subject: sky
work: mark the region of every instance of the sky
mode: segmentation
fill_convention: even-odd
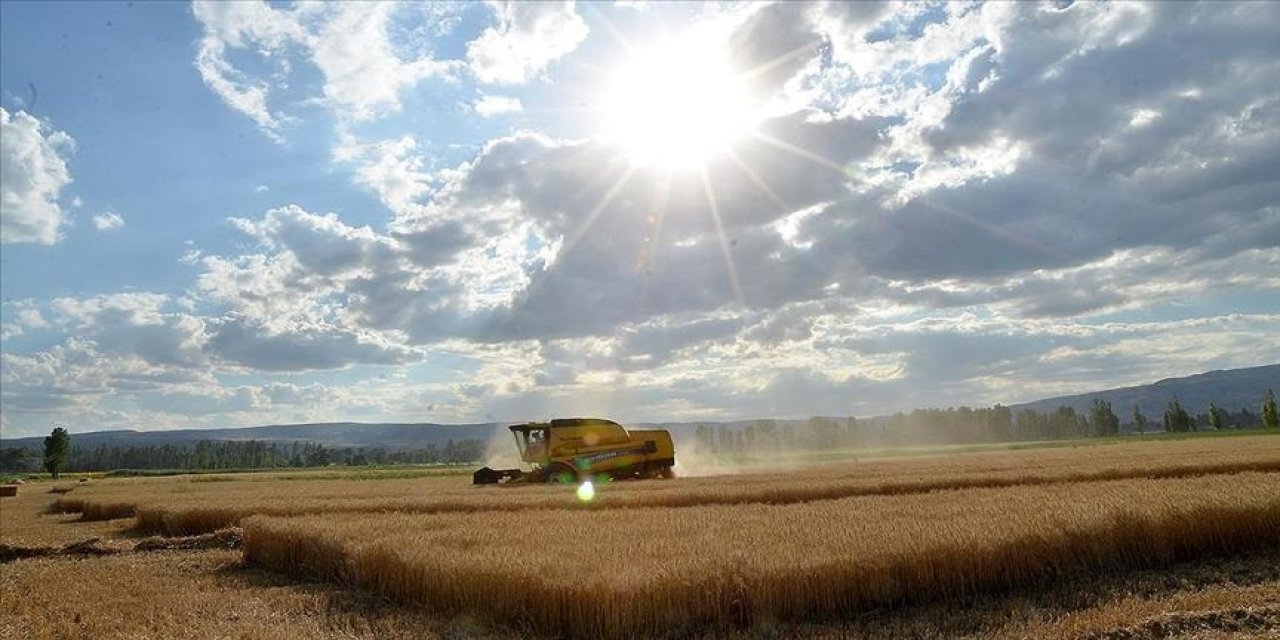
[[[648,421],[881,414],[914,408],[1011,403],[1221,369],[1280,362],[1280,24],[1280,3],[437,3],[270,3],[0,2],[0,429],[5,437],[112,429],[156,429],[331,421],[480,423],[584,415]]]

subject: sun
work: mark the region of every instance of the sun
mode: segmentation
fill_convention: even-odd
[[[741,74],[732,68],[718,40],[690,34],[644,50],[638,50],[610,76],[602,103],[604,137],[623,146],[634,164],[686,168],[698,167],[727,149],[731,143],[749,133],[756,120]]]

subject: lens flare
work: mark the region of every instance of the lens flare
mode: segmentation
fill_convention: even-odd
[[[595,496],[595,490],[592,481],[586,480],[577,488],[576,493],[578,499],[582,502],[586,503],[592,501]]]

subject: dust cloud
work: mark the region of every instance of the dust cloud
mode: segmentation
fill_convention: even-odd
[[[487,439],[485,447],[484,466],[494,469],[503,469],[520,468],[522,464],[513,436],[505,424],[501,423],[496,425]]]

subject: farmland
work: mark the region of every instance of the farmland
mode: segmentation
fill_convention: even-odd
[[[1206,630],[1249,637],[1276,632],[1280,618],[1280,437],[1259,436],[1140,442],[912,457],[864,458],[796,468],[600,485],[592,502],[579,501],[570,486],[471,487],[465,475],[343,475],[340,471],[101,479],[59,496],[40,483],[2,504],[0,543],[56,546],[95,536],[117,541],[124,552],[102,557],[25,559],[7,563],[0,586],[5,637],[103,636],[103,630],[151,629],[165,636],[208,636],[165,621],[185,610],[206,611],[247,636],[392,637],[426,633],[452,637],[557,636],[579,637],[791,635],[849,637],[865,635],[1023,637],[1150,633],[1152,628]],[[241,549],[129,550],[140,536],[207,535],[230,526]],[[52,626],[31,607],[53,607],[81,623]],[[130,594],[92,592],[77,584],[129,583]],[[55,591],[74,588],[77,601],[60,600]],[[109,626],[89,613],[109,606]]]

